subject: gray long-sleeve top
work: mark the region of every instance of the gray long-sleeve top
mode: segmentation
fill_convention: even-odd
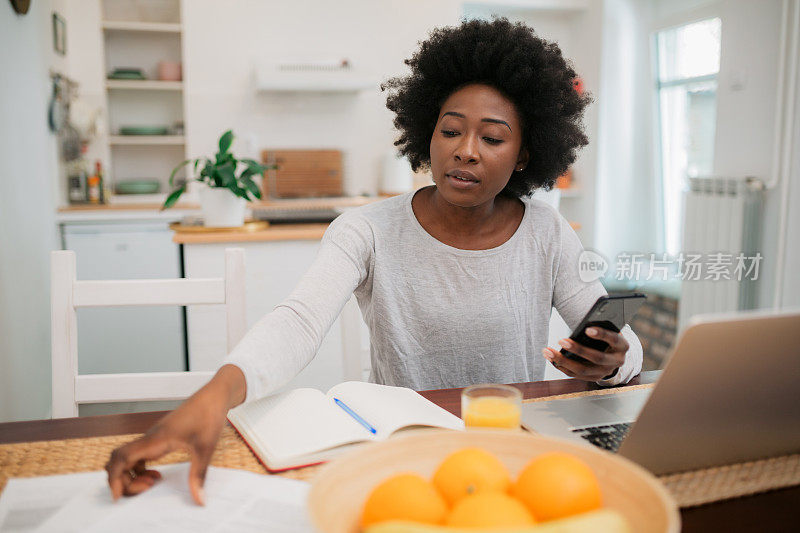
[[[575,232],[556,210],[540,200],[524,199],[525,213],[518,229],[507,242],[488,250],[462,250],[444,244],[425,231],[416,218],[411,206],[412,192],[348,211],[337,218],[325,232],[317,258],[288,298],[257,322],[222,364],[236,364],[245,374],[248,401],[273,393],[297,375],[314,357],[325,335],[353,293],[369,328],[373,382],[408,387],[417,390],[456,387],[477,383],[509,383],[542,380],[546,362],[541,352],[547,344],[551,309],[554,305],[569,327],[574,329],[598,297],[607,293],[599,281],[583,282],[578,274],[578,258],[583,248]],[[610,385],[626,382],[640,372],[643,348],[628,325],[621,331],[630,345],[625,362],[614,377],[599,383]]]

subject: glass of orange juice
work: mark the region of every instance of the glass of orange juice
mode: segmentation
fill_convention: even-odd
[[[480,384],[467,387],[463,390],[461,398],[462,419],[467,427],[499,428],[510,429],[519,429],[520,425],[522,398],[520,390],[512,386],[499,384]]]

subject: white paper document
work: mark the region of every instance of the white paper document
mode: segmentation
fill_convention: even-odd
[[[205,531],[221,533],[234,532],[251,532],[298,533],[313,532],[306,508],[306,498],[309,486],[306,482],[256,474],[240,470],[209,467],[205,482],[206,506],[197,506],[192,500],[188,485],[188,463],[157,467],[164,477],[146,492],[134,497],[124,497],[113,503],[104,472],[97,472],[10,480],[0,498],[0,532],[66,533],[71,532],[196,532]]]
[[[84,490],[88,486],[92,485],[96,486],[106,482],[105,472],[89,472],[76,474],[30,478],[13,478],[9,480],[0,496],[0,532],[7,533],[28,532],[33,531],[72,499],[78,491]]]

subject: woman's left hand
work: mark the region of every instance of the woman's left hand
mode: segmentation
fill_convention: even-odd
[[[599,327],[589,327],[585,331],[588,336],[608,343],[607,351],[600,351],[578,343],[570,339],[562,339],[559,343],[565,350],[584,358],[586,362],[572,360],[553,348],[543,348],[543,356],[562,372],[571,377],[587,381],[598,381],[610,377],[624,364],[629,345],[626,339],[619,333]]]

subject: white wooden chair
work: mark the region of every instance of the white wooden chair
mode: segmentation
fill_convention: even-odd
[[[246,332],[245,301],[244,249],[226,249],[224,278],[91,281],[77,281],[76,276],[76,260],[74,251],[55,251],[51,253],[52,418],[77,417],[79,404],[138,401],[180,400],[190,396],[213,376],[214,372],[162,372],[79,375],[78,370],[77,317],[76,309],[80,307],[179,305],[225,304],[227,328],[227,350],[231,351]]]
[[[342,338],[343,371],[344,379],[348,381],[367,381],[369,377],[371,368],[369,337],[367,327],[363,321],[355,296],[351,296],[339,316],[341,326]]]

